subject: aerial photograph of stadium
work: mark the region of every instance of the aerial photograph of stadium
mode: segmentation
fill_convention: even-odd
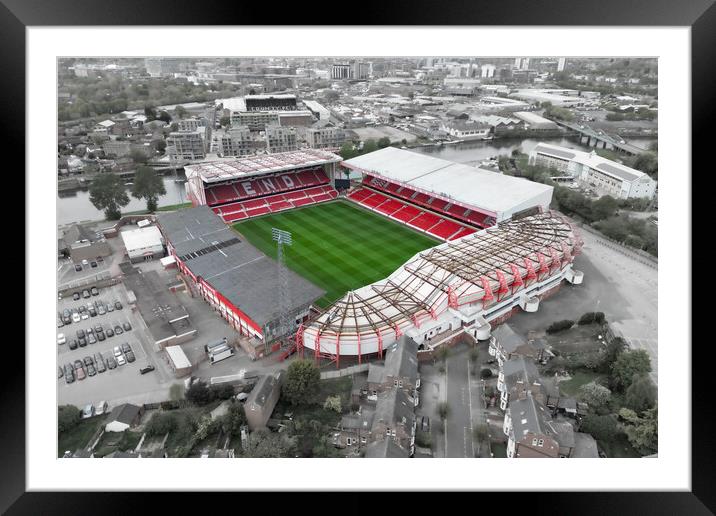
[[[57,300],[58,458],[272,457],[401,458],[637,458],[657,455],[658,91],[656,58],[493,57],[230,57],[64,58],[58,60]]]

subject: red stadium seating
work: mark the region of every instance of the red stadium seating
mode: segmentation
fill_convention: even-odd
[[[373,195],[368,197],[363,200],[363,203],[370,207],[374,208],[389,199],[383,195],[378,193],[374,193]]]
[[[271,211],[274,212],[280,211],[294,207],[293,206],[293,204],[289,202],[285,201],[279,201],[269,205]]]
[[[438,211],[444,212],[445,207],[448,203],[448,202],[440,199],[434,198],[433,198],[431,202],[428,205],[430,208]]]
[[[477,231],[476,230],[472,228],[464,228],[461,230],[447,239],[450,241],[455,240],[462,237],[473,233]]]
[[[293,201],[293,205],[296,207],[307,205],[315,203],[314,199],[309,198],[305,198],[303,199],[297,199]]]
[[[232,213],[233,214],[224,215],[223,218],[225,222],[232,222],[243,219],[247,218],[247,214],[245,212],[241,211],[240,212]]]
[[[448,213],[459,218],[465,218],[465,213],[467,209],[461,206],[455,205],[451,205],[451,207],[447,210],[447,214]]]
[[[248,217],[254,217],[256,216],[265,214],[270,212],[270,208],[268,206],[258,207],[260,208],[251,209],[246,211]]]
[[[405,205],[401,202],[396,200],[390,199],[375,208],[379,211],[388,215],[392,214]]]
[[[305,199],[306,197],[305,191],[302,190],[291,192],[284,194],[284,198],[287,200]]]
[[[212,204],[220,204],[238,200],[240,197],[234,188],[230,185],[223,184],[225,185],[216,185],[205,189],[207,193],[207,203]],[[211,201],[212,196],[215,200]]]
[[[267,199],[264,198],[260,199],[244,201],[242,204],[245,209],[249,209],[256,208],[260,206],[264,206],[266,204],[266,200]]]
[[[435,214],[427,212],[423,212],[423,213],[414,219],[411,220],[409,224],[420,229],[427,230],[433,226],[442,219],[439,216]]]
[[[316,202],[321,202],[325,201],[330,200],[332,199],[331,195],[326,193],[325,193],[314,196],[313,195],[313,200]]]
[[[410,205],[405,205],[404,207],[397,211],[392,214],[392,217],[404,222],[407,222],[419,215],[422,211]]]
[[[450,220],[444,219],[442,221],[429,229],[428,232],[433,235],[443,239],[447,239],[454,234],[455,234],[460,230],[462,226]]]

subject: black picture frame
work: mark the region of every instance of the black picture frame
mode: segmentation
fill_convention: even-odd
[[[306,24],[339,25],[349,20],[359,25],[372,25],[607,26],[691,26],[692,106],[692,147],[693,163],[700,156],[706,164],[711,141],[716,74],[712,68],[716,62],[716,7],[713,0],[702,0],[685,3],[671,0],[529,1],[474,2],[414,0],[406,3],[362,2],[349,12],[336,3],[316,2],[300,7],[281,9],[276,5],[208,0],[199,2],[116,0],[103,2],[83,0],[0,0],[0,71],[0,86],[5,95],[3,109],[6,145],[24,157],[25,143],[25,54],[26,50],[25,31],[27,26],[208,25],[263,25]],[[540,513],[569,514],[712,514],[716,509],[715,445],[709,422],[713,405],[709,396],[712,373],[710,339],[692,347],[692,392],[702,394],[692,398],[692,488],[691,492],[527,493],[505,493],[512,501],[509,505]],[[28,493],[25,487],[25,386],[24,367],[14,367],[5,378],[0,393],[5,416],[0,428],[1,457],[0,482],[0,511],[9,514],[30,514],[124,512],[128,493]],[[23,349],[7,345],[5,356],[9,363],[25,364]],[[162,499],[163,511],[186,506],[184,497],[175,497],[171,500]],[[481,496],[473,508],[485,511],[498,501]],[[700,269],[703,253],[693,260],[693,269],[710,271],[712,267]],[[684,331],[684,339],[696,341]],[[678,280],[692,282],[689,276]]]

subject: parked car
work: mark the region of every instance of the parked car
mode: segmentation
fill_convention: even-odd
[[[85,331],[82,329],[78,329],[80,330],[77,330],[76,334],[78,338],[84,338],[85,336]]]
[[[125,355],[127,362],[131,363],[135,361],[135,359],[136,359],[134,354],[132,350],[125,352]]]
[[[104,414],[108,412],[108,403],[105,401],[99,401],[95,406],[95,415],[100,415]]]
[[[130,331],[132,328],[129,322],[124,322],[123,325],[123,329],[126,331]]]
[[[126,363],[126,361],[123,355],[120,354],[120,355],[116,357],[117,364],[120,366],[125,365]]]
[[[72,322],[77,323],[79,323],[81,319],[80,314],[77,312],[73,312],[71,316],[72,320]]]
[[[82,265],[80,264],[75,264],[74,267],[75,271],[78,272],[82,271]]]
[[[82,380],[86,378],[86,373],[85,375],[84,367],[82,361],[78,360],[74,362],[74,369],[77,380]]]
[[[98,372],[102,373],[106,371],[106,364],[104,359],[101,353],[96,353],[94,357],[96,367]]]
[[[57,328],[61,328],[65,326],[65,325],[62,319],[60,318],[58,318],[57,323]]]
[[[119,300],[116,300],[114,304],[115,308],[119,310],[121,310],[123,307]]]
[[[96,261],[92,261],[90,264],[92,268],[96,268],[98,265]]]
[[[77,301],[78,300],[80,299],[80,293],[78,292],[74,292],[72,296],[73,300]]]
[[[80,347],[84,347],[87,346],[87,341],[85,337],[80,337],[82,338],[78,338],[77,342]]]
[[[145,374],[155,370],[155,367],[153,366],[154,365],[148,364],[146,366],[140,369],[140,374]]]
[[[66,343],[66,338],[64,334],[65,333],[59,333],[57,336],[57,341],[58,345],[61,345]]]
[[[90,356],[85,356],[83,360],[83,362],[85,366],[92,365],[93,363],[93,358]]]
[[[117,363],[116,362],[115,357],[110,355],[106,360],[108,369],[112,370],[116,368],[117,367]]]
[[[88,309],[90,316],[93,317],[97,316],[97,312],[95,308],[93,307],[92,307]]]
[[[91,344],[95,344],[97,341],[96,337],[92,334],[90,333],[87,338],[88,343]]]
[[[89,319],[90,316],[89,315],[86,311],[83,311],[80,316],[81,320],[85,320]]]
[[[96,337],[99,342],[104,341],[106,337],[103,331],[99,331],[101,332],[96,332]]]
[[[107,338],[112,337],[114,336],[114,330],[110,327],[108,327],[105,332]]]
[[[99,291],[96,286],[93,286],[90,290],[92,296],[97,296],[99,293]]]
[[[75,380],[75,376],[74,367],[70,364],[66,364],[64,368],[64,374],[65,380],[67,384],[73,383]]]
[[[102,303],[98,303],[97,308],[98,315],[103,315],[106,313],[106,309],[104,304]]]
[[[95,412],[94,406],[91,404],[87,404],[89,405],[86,405],[82,412],[82,419],[86,419],[91,417],[94,416]]]
[[[93,364],[91,364],[87,366],[86,365],[88,377],[89,376],[94,376],[98,373],[97,372]]]
[[[122,355],[122,352],[120,346],[114,346],[113,351],[114,356],[117,357]]]
[[[68,345],[69,349],[72,350],[77,349],[78,345],[78,341],[75,339],[74,339],[70,341]]]
[[[85,266],[89,265],[89,261],[87,259],[83,259],[82,261],[82,265]]]
[[[124,353],[131,352],[132,350],[130,346],[126,341],[125,343],[121,344],[121,348]]]
[[[122,328],[118,323],[114,328],[115,335],[119,335],[123,333],[123,329]]]
[[[90,291],[86,289],[82,291],[82,297],[86,299],[90,297],[91,297]]]
[[[103,263],[103,257],[99,256],[96,259],[97,262],[99,263]]]

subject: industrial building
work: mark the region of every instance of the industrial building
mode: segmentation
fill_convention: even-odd
[[[431,349],[431,340],[439,335],[463,333],[474,339],[488,339],[492,323],[500,324],[518,310],[533,312],[539,308],[540,299],[557,291],[564,280],[573,284],[581,284],[584,274],[572,268],[573,257],[581,250],[582,242],[569,222],[555,213],[545,212],[508,221],[419,253],[385,279],[349,292],[300,329],[297,336],[297,347],[312,351],[316,358],[327,358],[338,363],[341,356],[359,357],[381,353],[404,335],[411,337],[425,349]]]
[[[296,96],[291,94],[286,94],[282,95],[247,95],[244,99],[246,111],[295,111],[297,106]]]
[[[150,260],[163,257],[165,253],[162,236],[160,230],[155,226],[147,226],[136,229],[123,231],[120,233],[129,259],[133,263]]]
[[[543,117],[533,112],[525,111],[514,112],[515,117],[525,122],[530,130],[553,131],[558,129],[558,125],[554,122]]]
[[[170,254],[175,257],[177,266],[198,293],[224,317],[234,329],[242,335],[268,343],[284,336],[280,325],[279,280],[277,276],[277,263],[241,238],[216,214],[207,205],[168,213],[162,213],[157,216],[159,225],[165,237]],[[293,332],[308,315],[310,306],[325,293],[292,271],[287,270],[288,304],[286,308],[290,325],[289,331]]]
[[[598,195],[609,195],[617,199],[638,198],[653,198],[656,192],[657,182],[645,173],[610,160],[598,155],[595,151],[587,152],[543,143],[539,143],[529,154],[529,163],[551,167],[570,175],[583,187],[594,189]]]

